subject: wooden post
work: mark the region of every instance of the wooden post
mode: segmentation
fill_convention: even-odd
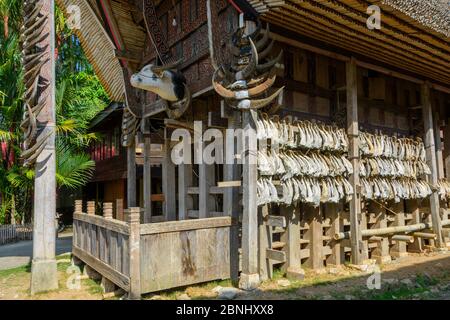
[[[306,265],[313,269],[320,269],[324,268],[323,257],[323,231],[322,226],[321,207],[315,208],[310,205],[305,205],[305,220],[308,221],[309,227],[305,235],[308,239],[309,243],[307,247],[310,251],[309,256],[306,260]]]
[[[45,104],[37,119],[39,136],[37,140],[42,139],[49,135],[44,149],[38,157],[35,165],[34,198],[33,255],[31,273],[31,294],[58,289],[57,269],[55,254],[56,230],[55,226],[56,208],[56,163],[55,140],[55,66],[54,0],[44,0],[40,12],[40,16],[49,15],[43,30],[37,35],[35,40],[40,40],[39,46],[45,53],[41,60],[45,62],[40,71],[40,94],[38,94],[39,101],[45,100]],[[49,84],[44,86],[44,81]],[[37,2],[32,6],[38,6]]]
[[[130,286],[129,299],[141,299],[140,266],[140,208],[136,207],[129,208],[128,221],[130,229],[129,240],[129,257],[130,279]]]
[[[109,202],[107,202],[103,204],[103,217],[106,219],[113,219],[113,204]]]
[[[267,249],[272,249],[272,227],[266,223],[266,219],[269,214],[268,204],[258,208],[258,216],[259,250],[259,272],[260,280],[263,281],[273,277],[273,263],[267,257]]]
[[[192,196],[188,194],[188,189],[192,184],[192,175],[193,173],[192,168],[192,164],[180,164],[178,167],[178,208],[179,206],[178,213],[178,219],[183,220],[188,219],[188,211],[193,209],[193,201]]]
[[[332,238],[334,233],[343,232],[344,230],[343,226],[341,222],[341,214],[343,210],[343,203],[336,204],[328,203],[330,204],[325,204],[325,208],[327,216],[330,220],[331,227],[327,229],[326,235]],[[344,249],[340,241],[332,240],[329,241],[331,248],[331,255],[328,256],[326,260],[327,264],[339,265],[343,264],[345,259],[344,254]]]
[[[150,223],[152,215],[151,186],[151,156],[151,139],[149,135],[150,134],[146,134],[144,138],[144,157],[143,178],[143,182],[144,204],[144,212],[143,223]]]
[[[437,172],[437,176],[438,180],[444,179],[445,177],[444,170],[443,149],[443,145],[441,139],[441,131],[439,114],[439,110],[435,110],[434,114],[435,116],[433,120],[434,120],[435,143],[436,147],[436,158]]]
[[[434,233],[437,235],[436,244],[436,248],[445,248],[442,233],[439,198],[437,191],[433,189],[437,185],[438,179],[438,174],[436,160],[436,154],[434,136],[434,127],[430,94],[430,84],[427,82],[422,85],[421,90],[422,108],[423,112],[425,136],[425,145],[427,162],[431,170],[430,181],[432,185],[433,192],[430,197],[431,214]]]
[[[405,222],[405,211],[404,202],[402,201],[398,203],[392,203],[391,207],[393,211],[394,211],[398,214],[395,215],[395,225],[398,226],[402,226],[406,225]],[[390,255],[394,257],[404,257],[408,255],[406,248],[407,247],[407,243],[403,241],[396,241],[395,245],[392,246],[390,250]]]
[[[171,159],[171,152],[170,139],[166,139],[164,146],[164,157],[162,167],[162,184],[164,196],[164,203],[163,210],[165,221],[174,221],[177,219],[176,204],[175,171],[175,166]]]
[[[420,212],[418,202],[417,200],[407,200],[406,203],[406,211],[410,213],[411,213],[412,217],[408,224],[417,224],[422,223],[421,215]],[[414,237],[414,242],[411,244],[407,244],[407,248],[409,252],[422,253],[423,251],[423,243],[422,238]]]
[[[231,188],[226,188],[223,197],[223,204],[224,216],[232,216],[233,225],[230,231],[230,272],[233,285],[238,285],[239,277],[239,196],[239,188],[235,187]],[[231,117],[228,117],[228,128],[233,130],[233,135],[227,134],[225,140],[225,154],[224,175],[224,181],[232,181],[240,179],[234,157],[235,153],[234,142],[234,129],[238,128],[238,124],[240,116],[240,112],[234,111]],[[225,103],[222,101],[222,108],[225,108]]]
[[[210,189],[214,184],[213,180],[214,176],[214,165],[208,165],[203,162],[199,165],[199,219],[210,217],[210,213],[214,211],[214,197],[210,193]]]
[[[287,260],[283,268],[286,270],[286,277],[297,280],[304,280],[305,271],[301,268],[300,249],[300,208],[297,206],[282,206],[281,211],[282,215],[286,218],[286,231],[283,236],[285,244],[284,251],[286,252],[286,256]]]
[[[377,260],[379,264],[390,262],[391,258],[389,250],[389,238],[385,236],[382,236],[382,240],[377,243],[377,247],[372,252],[372,257]],[[375,215],[376,222],[370,227],[377,229],[384,228],[388,227],[387,220],[387,216],[384,208],[377,203],[371,202],[369,208],[369,213]]]
[[[124,221],[124,210],[123,199],[116,199],[116,219],[122,221]]]
[[[88,201],[87,204],[87,214],[90,215],[95,215],[95,201]]]
[[[135,141],[127,148],[127,207],[129,208],[137,206],[136,199],[136,160]]]
[[[348,156],[353,166],[353,173],[350,177],[349,181],[353,188],[354,194],[350,203],[350,218],[352,237],[351,236],[352,258],[352,263],[358,265],[363,263],[362,245],[362,241],[360,225],[361,219],[361,201],[359,171],[359,138],[358,115],[357,80],[357,66],[354,58],[352,57],[350,61],[346,63],[347,110],[347,131],[349,139],[349,149]]]
[[[257,195],[257,181],[258,177],[257,166],[257,152],[256,125],[252,118],[252,114],[256,119],[256,112],[252,110],[250,111],[244,111],[242,115],[243,119],[244,135],[244,154],[240,156],[244,159],[243,168],[243,207],[242,230],[242,271],[239,284],[239,287],[245,290],[250,290],[256,288],[260,282],[258,271],[258,211],[256,199]]]

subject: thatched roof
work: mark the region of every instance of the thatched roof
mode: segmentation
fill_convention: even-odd
[[[388,5],[398,10],[423,24],[423,25],[443,34],[448,37],[450,37],[450,2],[447,0],[383,0],[383,3]]]
[[[64,12],[67,12],[67,7],[71,5],[77,5],[81,11],[81,30],[74,30],[80,40],[84,51],[88,59],[93,66],[95,72],[108,94],[111,100],[118,101],[123,101],[123,82],[121,76],[122,72],[119,62],[115,57],[114,51],[115,47],[112,41],[102,27],[96,9],[96,5],[91,5],[96,1],[86,0],[56,0],[57,4],[62,8]]]
[[[435,80],[447,86],[450,84],[450,56],[449,21],[450,17],[448,0],[329,0],[325,1],[309,0],[248,0],[251,5],[261,14],[262,19],[286,29],[290,29],[297,34],[332,45],[357,56],[364,56],[367,60],[379,62],[408,71],[420,77]],[[381,30],[369,30],[366,24],[368,16],[367,9],[372,4],[378,5],[381,10]]]

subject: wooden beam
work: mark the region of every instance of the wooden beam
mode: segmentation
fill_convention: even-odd
[[[350,218],[352,234],[351,242],[352,252],[352,262],[358,265],[363,263],[362,247],[362,239],[360,231],[361,213],[361,201],[359,171],[359,138],[358,115],[357,73],[357,67],[355,59],[353,58],[348,62],[346,64],[346,82],[347,104],[347,130],[349,141],[349,150],[348,155],[353,167],[353,174],[350,176],[349,181],[353,188],[354,194],[350,202]]]
[[[136,63],[140,63],[141,59],[137,56],[136,56],[129,52],[122,50],[117,50],[116,48],[115,53],[115,57],[118,59],[132,62]]]
[[[425,136],[424,141],[425,145],[427,162],[431,170],[430,181],[431,185],[436,187],[438,180],[438,175],[436,157],[434,127],[432,105],[430,94],[430,87],[429,83],[424,83],[421,87],[421,97],[423,109],[423,113]],[[442,235],[442,230],[440,214],[440,210],[439,197],[437,191],[433,191],[430,197],[431,214],[433,226],[433,231],[437,234],[436,245],[439,249],[444,247],[444,241]]]

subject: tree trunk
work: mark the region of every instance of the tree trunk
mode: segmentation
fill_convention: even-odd
[[[9,17],[10,16],[6,15],[3,17],[4,29],[4,36],[5,40],[8,39],[9,35]]]

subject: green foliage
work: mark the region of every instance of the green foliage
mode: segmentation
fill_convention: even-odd
[[[89,121],[109,103],[107,95],[86,58],[77,37],[67,28],[62,11],[55,7],[56,43],[58,58],[56,64],[56,82],[57,178],[58,188],[64,187],[71,189],[80,188],[88,182],[92,175],[94,168],[94,163],[85,152],[86,147],[91,141],[98,139],[96,135],[88,132]],[[21,0],[0,0],[0,141],[0,171],[0,224],[9,222],[11,215],[15,215],[17,220],[24,216],[30,219],[33,190],[34,171],[22,167],[20,161],[20,146],[22,133],[19,127],[23,112],[23,102],[22,98],[24,91],[23,71],[19,34],[23,12]]]
[[[69,189],[76,189],[86,184],[92,176],[95,166],[95,162],[91,160],[87,154],[83,153],[75,153],[70,146],[59,143],[57,147],[57,165],[58,171],[56,174],[57,183],[59,187],[65,187]]]

